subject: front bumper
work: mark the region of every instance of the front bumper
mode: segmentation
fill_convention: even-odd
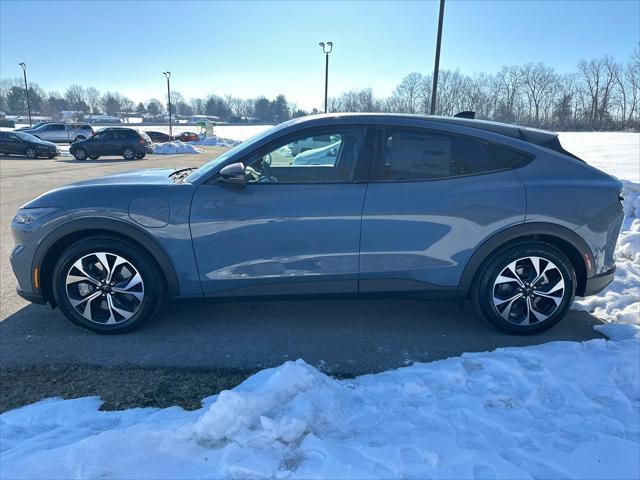
[[[55,156],[60,155],[61,151],[60,148],[56,147],[39,147],[37,150],[39,156],[49,156],[53,155]]]
[[[588,296],[597,294],[603,290],[613,281],[615,273],[616,268],[614,266],[612,269],[602,274],[596,275],[586,280],[585,291],[583,296]]]
[[[42,295],[37,293],[23,291],[20,287],[16,287],[16,291],[19,296],[32,303],[39,304],[44,304],[47,302]]]

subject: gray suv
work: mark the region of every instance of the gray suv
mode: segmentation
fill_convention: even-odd
[[[612,281],[615,269],[614,249],[623,219],[620,182],[564,150],[554,133],[510,125],[459,118],[389,115],[344,114],[303,117],[275,126],[197,168],[144,170],[88,180],[43,194],[20,209],[11,224],[16,245],[10,258],[18,283],[18,293],[32,302],[56,304],[74,324],[103,334],[129,331],[154,315],[164,298],[229,298],[321,294],[377,296],[389,293],[457,301],[470,300],[481,315],[504,332],[530,335],[552,327],[566,315],[575,297],[596,294]],[[294,156],[292,145],[309,144],[321,135],[331,139],[330,154],[321,145]],[[297,155],[322,157],[320,162],[296,162]]]
[[[21,129],[22,132],[28,133],[42,140],[60,143],[70,143],[89,138],[95,133],[91,125],[84,123],[60,123],[50,122],[36,126],[33,128]]]

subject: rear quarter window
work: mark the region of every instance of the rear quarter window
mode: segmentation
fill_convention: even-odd
[[[409,181],[437,179],[484,173],[520,167],[528,163],[533,157],[527,154],[493,143],[471,137],[453,135],[425,130],[387,129],[383,135],[381,153],[373,173],[373,179],[381,181]]]

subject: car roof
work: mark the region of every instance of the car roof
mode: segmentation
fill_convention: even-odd
[[[514,138],[538,145],[544,145],[557,139],[557,133],[533,128],[491,121],[454,117],[407,114],[377,113],[331,113],[301,117],[290,121],[289,125],[298,125],[308,122],[312,123],[335,120],[348,119],[352,121],[361,121],[365,123],[384,125],[388,123],[393,123],[399,119],[405,119],[415,121],[433,122],[477,129],[499,134]]]

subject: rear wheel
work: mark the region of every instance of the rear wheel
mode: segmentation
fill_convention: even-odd
[[[31,159],[35,159],[38,158],[37,150],[34,148],[30,147],[26,149],[26,156]]]
[[[136,154],[136,159],[142,159],[147,155],[144,153],[140,153]]]
[[[131,147],[124,147],[123,152],[122,150],[122,155],[125,160],[132,160],[136,158],[136,154],[135,150]]]
[[[96,160],[100,158],[100,156],[98,155],[91,155],[88,157],[92,160]]]
[[[53,286],[57,302],[65,316],[78,326],[95,332],[109,334],[123,333],[136,328],[155,314],[162,300],[162,279],[158,270],[149,254],[135,245],[122,240],[105,237],[96,237],[80,241],[68,248],[61,256],[54,269]]]
[[[472,296],[476,310],[493,325],[499,329],[508,333],[525,335],[538,333],[547,330],[562,320],[567,313],[575,297],[576,277],[571,263],[564,253],[552,245],[541,242],[524,242],[494,253],[480,270],[473,287]]]
[[[74,156],[77,160],[82,161],[86,160],[88,157],[88,152],[83,148],[77,148],[73,153]]]

